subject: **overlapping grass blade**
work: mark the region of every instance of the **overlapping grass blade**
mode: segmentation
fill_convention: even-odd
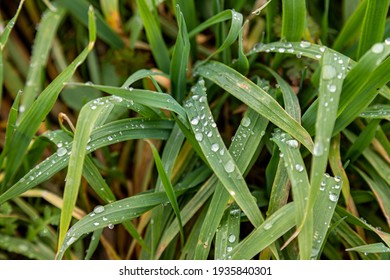
[[[155,58],[158,68],[164,72],[169,74],[170,66],[170,62],[169,53],[161,32],[160,25],[157,16],[157,14],[153,11],[157,8],[153,6],[152,11],[149,8],[146,1],[141,0],[137,0],[137,6],[145,29],[146,35],[152,51],[153,57]]]
[[[242,174],[238,168],[235,161],[225,146],[220,136],[219,132],[213,119],[207,102],[206,89],[204,86],[204,80],[200,79],[196,85],[192,89],[193,95],[187,100],[185,105],[192,129],[206,158],[212,169],[218,178],[232,197],[240,207],[254,226],[259,226],[263,219],[259,210],[243,178]]]
[[[268,217],[262,225],[256,229],[247,237],[243,240],[233,249],[231,253],[232,259],[238,260],[245,259],[247,260],[252,258],[261,251],[267,247],[268,247],[280,237],[283,235],[295,225],[295,221],[294,217],[296,214],[295,201],[284,206]]]
[[[39,127],[42,121],[47,115],[49,113],[66,81],[70,79],[78,67],[85,59],[93,47],[96,34],[96,30],[94,22],[94,13],[92,7],[89,12],[89,23],[90,41],[88,45],[76,59],[48,86],[44,90],[26,113],[19,123],[18,127],[15,131],[12,143],[9,147],[9,153],[7,158],[8,162],[6,169],[5,177],[0,191],[3,192],[9,187],[16,172],[21,164],[24,155],[32,138]]]
[[[389,0],[379,1],[368,0],[366,9],[365,14],[363,18],[361,31],[359,43],[357,53],[357,60],[376,43],[382,40],[385,28],[387,13],[389,6]]]
[[[21,105],[23,109],[20,113],[21,116],[28,110],[41,90],[41,79],[42,71],[46,63],[52,47],[52,43],[57,32],[58,27],[65,14],[65,10],[59,6],[55,11],[47,10],[42,17],[35,39],[27,77],[25,86],[23,92],[23,96]]]
[[[217,62],[211,61],[196,68],[196,72],[200,75],[212,81],[234,96],[239,99],[260,114],[268,119],[282,129],[289,133],[306,147],[311,152],[313,148],[313,143],[311,138],[305,129],[301,126],[266,92],[242,75],[231,68],[221,63]]]
[[[123,47],[124,43],[120,36],[111,29],[106,22],[99,12],[96,12],[95,18],[96,22],[97,36],[100,38],[112,47],[118,49]],[[88,21],[85,15],[87,13],[89,5],[88,1],[84,0],[77,0],[71,1],[63,0],[59,0],[58,4],[66,9],[71,14],[79,20],[84,26],[88,26]]]
[[[346,249],[346,251],[354,251],[362,253],[366,255],[366,254],[373,253],[390,253],[390,248],[386,246],[382,243],[373,243],[375,244],[364,245]]]
[[[299,250],[301,259],[310,259],[311,253],[313,230],[313,209],[308,207],[308,200],[311,191],[307,172],[301,155],[298,148],[298,142],[278,129],[273,134],[272,140],[278,145],[280,150],[291,182],[293,197],[295,204],[295,222],[297,226],[297,229],[290,239],[295,238],[298,234]]]
[[[365,109],[359,116],[359,117],[371,119],[385,119],[389,121],[390,121],[390,105],[382,104],[376,104],[378,105],[371,106]]]
[[[168,78],[170,77],[166,74],[165,73],[152,70],[140,69],[127,78],[125,82],[123,83],[122,88],[128,88],[135,82],[139,80],[147,77],[151,77],[155,75],[161,76],[164,77]]]

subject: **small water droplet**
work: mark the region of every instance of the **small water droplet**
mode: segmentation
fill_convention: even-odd
[[[197,117],[195,117],[191,120],[191,124],[194,125],[198,125],[199,121],[199,118]]]
[[[333,193],[330,193],[329,196],[330,201],[335,202],[337,202],[338,198],[338,195]]]
[[[278,52],[283,53],[285,52],[285,48],[280,48],[279,47]]]
[[[289,147],[293,148],[297,148],[298,146],[298,141],[294,139],[289,139],[291,140],[287,140],[286,143]]]
[[[94,208],[93,212],[97,214],[104,212],[105,209],[104,206],[100,205],[98,205]]]
[[[211,145],[211,149],[213,152],[217,152],[219,149],[219,145],[216,143],[215,143]]]
[[[231,252],[233,248],[230,246],[229,245],[226,249],[227,252]]]
[[[325,52],[326,48],[325,46],[322,46],[319,48],[322,53]]]
[[[385,42],[386,45],[390,45],[390,38],[386,38],[384,42]]]
[[[274,225],[272,223],[267,223],[264,225],[264,229],[266,230],[268,230]]]
[[[333,93],[336,92],[337,88],[336,85],[331,84],[327,86],[327,87],[329,91],[329,92]]]
[[[235,168],[234,163],[232,160],[229,160],[224,166],[225,171],[228,173],[229,173],[233,172]]]
[[[109,224],[108,227],[109,229],[113,229],[114,228],[114,224]]]
[[[324,65],[322,69],[322,78],[325,80],[329,80],[334,78],[337,74],[336,69],[331,65]]]
[[[99,226],[99,223],[98,222],[94,222],[95,227],[96,226]]]
[[[377,43],[373,45],[371,49],[373,53],[379,54],[383,52],[384,48],[384,45],[381,43]]]
[[[300,43],[300,47],[305,48],[309,48],[311,45],[311,43],[307,41],[301,41]]]
[[[228,238],[228,240],[230,243],[234,243],[236,240],[236,236],[234,234],[230,234]]]
[[[335,176],[334,178],[335,182],[340,182],[341,181],[341,177],[339,176]]]
[[[250,118],[246,117],[244,117],[241,122],[241,125],[245,127],[248,127],[249,126],[251,122]]]
[[[112,136],[108,136],[107,138],[110,142],[111,141],[113,140]]]
[[[63,147],[59,148],[57,151],[57,155],[61,157],[65,155],[66,153],[67,155],[67,149]]]
[[[195,137],[198,142],[199,140],[199,142],[203,140],[203,134],[201,133],[195,133]]]
[[[324,151],[323,145],[321,141],[317,141],[314,146],[313,151],[313,155],[316,156],[322,156]]]
[[[297,165],[296,163],[295,168],[298,172],[302,172],[304,169],[304,167],[302,165],[298,164]]]
[[[326,186],[326,182],[324,179],[321,183],[320,190],[323,191],[324,191]]]

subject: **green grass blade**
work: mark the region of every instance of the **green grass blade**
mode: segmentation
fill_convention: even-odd
[[[232,251],[232,259],[237,260],[247,260],[252,258],[261,251],[269,246],[279,238],[283,235],[295,225],[295,221],[294,217],[296,213],[294,203],[289,203],[274,213],[269,217],[265,221],[261,226],[256,229],[247,237],[238,244]]]
[[[47,63],[48,57],[52,47],[52,43],[57,32],[58,27],[65,14],[65,10],[62,8],[57,8],[56,11],[47,10],[42,17],[37,34],[34,41],[34,45],[25,86],[23,92],[23,96],[21,106],[22,106],[21,115],[28,110],[41,90],[41,80],[42,71]]]
[[[164,77],[168,78],[170,77],[166,74],[162,72],[153,71],[153,70],[140,69],[134,73],[126,80],[122,86],[122,88],[130,88],[131,85],[135,82],[142,79],[147,77],[151,77],[155,75]]]
[[[359,117],[371,119],[385,119],[389,121],[390,121],[390,105],[382,104],[376,104],[378,105],[371,106],[365,109],[359,116]]]
[[[79,65],[84,61],[94,45],[94,41],[90,41],[89,44],[75,60],[43,91],[24,116],[19,123],[19,125],[14,134],[14,137],[9,149],[8,162],[5,177],[1,189],[3,193],[8,188],[16,172],[20,166],[24,155],[32,138],[41,124],[41,121],[47,116],[54,104],[60,92],[64,86],[64,82],[68,81],[73,75]],[[93,20],[91,20],[89,30],[92,39],[94,35],[97,32]],[[89,18],[93,19],[94,16],[93,9],[91,9],[89,13]]]
[[[357,53],[357,60],[376,43],[382,40],[384,32],[387,15],[387,13],[389,6],[389,0],[378,1],[372,0],[367,0],[367,7],[363,19],[362,26],[358,48]]]
[[[181,239],[181,243],[182,247],[183,248],[185,240],[182,220],[181,217],[179,206],[177,200],[173,187],[169,178],[165,170],[162,162],[157,150],[153,144],[149,141],[147,141],[151,148],[158,172],[163,186],[172,207],[175,213],[176,217],[178,221]]]
[[[346,249],[346,251],[354,251],[359,252],[364,254],[373,253],[390,253],[390,248],[385,245],[386,244],[380,243],[373,243],[375,244],[364,245]]]
[[[242,174],[238,168],[235,161],[227,150],[221,138],[218,130],[213,119],[207,102],[206,89],[204,86],[204,80],[201,79],[192,89],[193,95],[187,100],[185,105],[192,129],[198,142],[212,169],[218,178],[232,197],[237,203],[253,225],[257,227],[261,224],[262,220],[261,214],[243,178]]]
[[[103,229],[99,229],[99,230],[94,231],[92,237],[91,236],[91,241],[86,252],[85,258],[83,259],[87,260],[90,260],[93,254],[97,248],[99,244],[99,239],[103,232]]]
[[[146,35],[152,51],[153,57],[155,58],[158,68],[164,72],[169,74],[170,64],[170,60],[168,50],[163,38],[160,28],[159,22],[155,14],[151,12],[145,0],[137,0],[137,4],[142,21],[145,29]],[[152,8],[155,9],[155,7]]]
[[[97,34],[100,38],[112,47],[116,49],[122,48],[124,45],[124,43],[120,36],[113,31],[108,25],[100,13],[96,11],[95,15]],[[78,20],[85,26],[88,26],[88,20],[85,16],[89,8],[90,3],[85,0],[76,0],[72,1],[64,0],[59,0],[58,4],[63,7]]]
[[[178,23],[179,29],[177,39],[173,51],[172,58],[170,66],[171,84],[171,88],[172,96],[180,103],[182,102],[187,91],[186,88],[186,83],[188,62],[190,51],[190,43],[187,31],[186,24],[184,17],[180,10],[179,5],[176,5],[176,15]]]
[[[300,0],[296,1],[282,0],[282,8],[283,12],[282,17],[282,24],[281,37],[288,41],[299,41],[302,37],[304,31],[306,18],[306,0]]]
[[[298,234],[299,250],[301,259],[310,259],[311,254],[312,232],[313,213],[311,208],[308,208],[308,200],[311,191],[307,172],[301,155],[298,148],[298,142],[279,130],[277,130],[273,135],[272,139],[278,146],[280,150],[291,182],[293,197],[295,204],[295,222],[298,228],[292,238],[296,237]]]
[[[301,126],[267,93],[259,87],[249,80],[231,68],[220,63],[213,61],[199,66],[196,70],[198,74],[212,81],[259,113],[260,114],[288,133],[289,133],[306,147],[311,152],[313,148],[313,143],[311,138],[305,129]]]

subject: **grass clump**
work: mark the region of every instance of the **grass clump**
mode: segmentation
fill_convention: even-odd
[[[64,1],[60,0],[3,5],[1,14],[3,29],[0,39],[0,69],[2,121],[0,196],[0,258],[5,259],[23,258],[38,259],[375,259],[389,259],[390,171],[389,116],[390,44],[387,19],[388,1],[364,1],[352,8],[325,1],[319,5],[306,1],[270,1],[262,4],[258,1],[112,1]],[[24,29],[26,25],[38,25],[36,29]]]

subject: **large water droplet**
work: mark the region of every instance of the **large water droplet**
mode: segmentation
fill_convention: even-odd
[[[335,202],[337,202],[338,198],[338,195],[333,193],[330,193],[329,196],[330,201]]]
[[[229,173],[233,172],[235,168],[234,163],[232,160],[229,160],[224,166],[225,171],[228,173]]]
[[[63,147],[59,148],[57,151],[57,155],[61,157],[62,156],[63,156],[67,153],[67,149]]]
[[[236,236],[234,234],[230,234],[228,238],[228,240],[230,243],[234,243],[236,240]]]
[[[297,148],[298,146],[298,141],[294,139],[289,139],[291,140],[287,140],[286,143],[289,147],[293,148]]]
[[[105,209],[104,206],[100,205],[98,205],[94,208],[93,212],[97,214],[104,212]]]
[[[300,47],[305,48],[309,48],[311,45],[311,43],[307,41],[301,41],[300,43]]]
[[[203,140],[203,134],[201,133],[195,133],[195,137],[198,142],[199,140],[199,142]]]
[[[219,149],[219,145],[216,143],[215,143],[211,145],[211,149],[213,152],[217,152]]]
[[[241,122],[241,125],[245,127],[248,127],[249,126],[251,122],[250,118],[246,117],[244,117]]]
[[[335,78],[337,74],[336,69],[331,65],[324,65],[322,69],[322,78],[325,80],[329,80]]]
[[[297,165],[296,163],[295,168],[298,172],[302,172],[304,169],[304,167],[302,165],[298,164]]]
[[[198,125],[199,121],[199,118],[197,117],[195,117],[191,120],[191,124],[194,125]]]
[[[114,224],[109,224],[108,227],[109,229],[113,229],[114,228]]]
[[[381,43],[377,43],[373,45],[371,49],[372,51],[373,52],[377,54],[378,54],[382,53],[384,49],[384,45]]]

